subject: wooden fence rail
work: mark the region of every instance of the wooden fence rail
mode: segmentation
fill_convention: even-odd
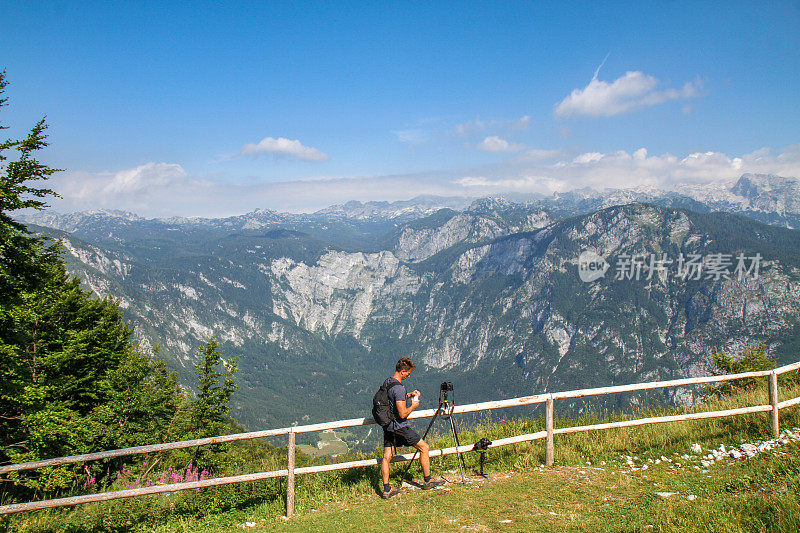
[[[540,394],[505,400],[478,403],[454,407],[454,414],[545,403],[545,431],[494,440],[491,448],[541,439],[545,439],[545,463],[551,467],[554,460],[554,435],[628,427],[650,424],[733,416],[769,411],[771,426],[776,437],[779,433],[778,415],[780,409],[800,404],[800,397],[778,402],[777,375],[800,369],[800,361],[771,370],[716,376],[710,376]],[[132,489],[0,506],[0,515],[124,498],[165,493],[282,477],[287,478],[286,515],[290,518],[294,511],[294,482],[297,475],[380,465],[380,459],[370,459],[295,468],[295,435],[302,433],[374,424],[374,419],[368,417],[300,426],[135,447],[0,466],[0,474],[100,459],[282,435],[288,435],[287,458],[287,469]],[[606,423],[560,428],[553,428],[555,399],[566,399],[678,386],[726,381],[755,377],[768,377],[769,404],[719,411],[698,412],[667,416],[635,419]],[[435,457],[470,451],[473,445],[430,450],[430,456]],[[414,411],[408,418],[413,419],[433,416],[435,409]],[[395,455],[391,462],[410,461],[414,454]]]

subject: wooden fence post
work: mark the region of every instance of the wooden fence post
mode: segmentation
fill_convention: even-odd
[[[554,406],[554,400],[550,398],[546,400],[546,460],[545,462],[546,466],[553,466],[554,462],[554,439],[553,428]]]
[[[771,423],[775,438],[779,437],[779,420],[778,397],[778,392],[777,375],[774,370],[769,376],[769,400],[772,408],[771,413]]]
[[[292,428],[288,434],[288,467],[287,484],[286,507],[286,517],[291,518],[294,511],[295,485],[295,433]]]

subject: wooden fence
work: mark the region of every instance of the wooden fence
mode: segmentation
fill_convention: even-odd
[[[732,416],[752,413],[769,412],[772,429],[777,438],[779,431],[779,409],[800,404],[800,397],[778,402],[778,375],[800,369],[800,362],[770,370],[727,375],[710,376],[541,394],[511,399],[457,406],[453,409],[456,414],[545,403],[545,430],[537,432],[494,440],[490,448],[541,439],[545,439],[546,466],[554,465],[554,435],[669,422]],[[142,446],[0,466],[0,474],[52,466],[221,443],[283,435],[288,435],[287,469],[185,482],[0,506],[0,515],[116,499],[156,494],[282,477],[287,477],[286,516],[291,517],[294,511],[294,495],[295,476],[313,473],[379,465],[381,459],[369,459],[306,467],[295,467],[295,434],[375,424],[371,417],[219,436],[207,438]],[[572,427],[554,428],[554,401],[616,393],[735,380],[756,377],[768,377],[769,404],[720,411],[698,412],[678,415],[644,418]],[[432,450],[429,456],[436,457],[472,450],[472,444]],[[426,418],[434,415],[435,409],[413,411],[409,419]],[[392,463],[412,460],[413,453],[393,457]]]

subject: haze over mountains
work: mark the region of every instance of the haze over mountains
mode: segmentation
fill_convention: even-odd
[[[63,232],[68,267],[99,295],[117,297],[141,342],[159,344],[161,353],[186,381],[192,372],[193,352],[216,333],[226,356],[240,355],[240,385],[233,415],[253,429],[300,421],[301,413],[316,421],[365,415],[372,391],[400,356],[410,356],[427,367],[414,377],[429,403],[443,377],[455,382],[462,401],[494,399],[545,391],[686,376],[708,372],[711,354],[717,349],[738,350],[754,342],[767,342],[773,354],[786,360],[797,358],[800,335],[800,183],[796,178],[748,174],[733,183],[679,188],[673,191],[646,189],[601,191],[583,190],[515,202],[497,198],[476,199],[423,197],[404,202],[353,202],[305,215],[262,210],[223,219],[144,219],[121,212],[33,213],[23,220],[38,230]],[[604,276],[585,283],[578,274],[578,259],[589,250],[610,265]],[[679,277],[678,258],[702,257],[706,270],[696,279]],[[637,275],[618,266],[633,256],[643,259]],[[662,398],[669,402],[692,401],[688,390]],[[723,261],[726,270],[715,275],[709,257]],[[647,262],[653,256],[663,262],[652,273]],[[737,256],[749,270],[737,273]]]

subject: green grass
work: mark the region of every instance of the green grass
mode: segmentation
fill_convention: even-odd
[[[644,471],[623,473],[616,469],[598,469],[572,466],[534,469],[506,475],[494,475],[492,480],[482,483],[473,479],[466,485],[454,484],[430,493],[413,489],[388,502],[372,498],[329,504],[316,511],[307,511],[288,522],[264,520],[261,528],[279,531],[327,531],[349,526],[358,527],[360,531],[646,531],[800,531],[800,503],[796,494],[800,484],[800,445],[792,444],[779,451],[785,455],[766,453],[748,461],[717,464],[706,473],[689,469],[677,470],[664,463]],[[675,493],[667,499],[657,496],[656,492]]]
[[[254,530],[303,531],[328,531],[350,526],[360,531],[384,531],[388,528],[411,531],[800,531],[800,445],[790,444],[746,461],[723,461],[707,469],[679,458],[696,442],[706,450],[772,438],[767,414],[662,424],[555,436],[555,468],[540,467],[544,460],[543,440],[490,449],[486,466],[490,481],[474,479],[478,455],[464,453],[470,484],[452,484],[435,491],[407,490],[389,502],[378,499],[379,475],[375,467],[297,477],[296,514],[289,522],[283,521],[285,481],[278,480],[178,493],[170,496],[119,500],[67,509],[12,515],[5,524],[12,531],[174,531],[227,532],[247,522],[255,522]],[[542,429],[542,419],[519,419],[503,423],[486,422],[460,434],[461,444],[472,443],[485,436],[492,440]],[[756,390],[704,404],[698,410],[716,410],[767,403],[765,390]],[[433,459],[434,474],[444,472],[449,481],[459,480],[455,455]],[[621,418],[595,414],[573,419],[556,419],[556,428]],[[800,407],[781,411],[781,427],[800,427]],[[628,471],[625,456],[635,456],[637,465],[648,464],[647,470]],[[800,395],[800,388],[783,387],[781,399]],[[678,469],[671,463],[647,463],[664,456],[683,463]],[[445,438],[432,438],[434,448],[453,444]],[[671,414],[675,411],[653,410],[635,417]],[[403,464],[393,467],[393,485],[397,485]],[[655,492],[676,492],[669,500],[658,497]],[[416,465],[411,471],[415,479],[420,479]]]

